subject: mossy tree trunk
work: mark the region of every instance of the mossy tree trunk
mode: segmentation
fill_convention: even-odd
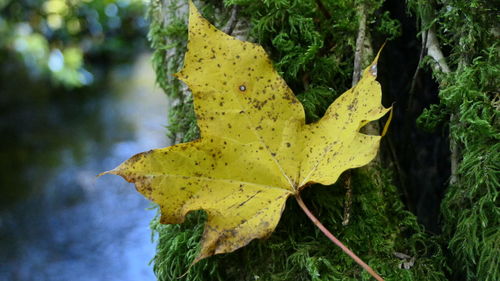
[[[417,121],[425,128],[432,130],[444,126],[449,130],[450,164],[451,175],[448,188],[441,205],[443,236],[446,240],[445,246],[450,252],[449,264],[452,268],[451,279],[456,280],[500,280],[500,206],[498,198],[499,191],[500,145],[499,120],[500,98],[499,93],[500,61],[498,41],[500,34],[498,17],[500,6],[494,1],[478,0],[414,1],[409,3],[411,9],[420,20],[422,35],[427,41],[424,49],[429,58],[426,70],[432,73],[439,85],[439,102],[426,109]]]
[[[359,79],[359,71],[371,61],[374,52],[387,40],[387,45],[380,62],[379,73],[387,106],[396,100],[396,114],[392,131],[384,141],[379,158],[367,167],[349,171],[333,186],[312,186],[303,191],[304,200],[328,229],[387,280],[499,280],[498,270],[498,206],[495,201],[498,190],[496,174],[498,170],[498,110],[498,54],[494,39],[478,31],[486,28],[484,14],[493,14],[490,8],[477,7],[469,15],[459,0],[440,0],[440,6],[416,0],[406,2],[387,0],[228,0],[222,1],[194,2],[212,23],[229,33],[263,45],[273,60],[277,68],[304,106],[308,123],[318,120],[333,100]],[[370,276],[334,245],[311,223],[293,200],[289,200],[282,218],[275,232],[266,240],[256,240],[236,252],[206,259],[189,267],[197,252],[204,221],[204,212],[191,213],[183,225],[160,225],[156,219],[152,223],[158,245],[153,268],[159,280],[196,280],[370,280]],[[181,67],[187,39],[187,0],[152,0],[150,8],[150,39],[155,50],[153,61],[156,70],[158,83],[175,102],[171,109],[169,130],[173,141],[183,142],[195,139],[198,135],[189,91],[178,81],[169,77]],[[449,124],[451,155],[443,151],[447,134],[426,135],[412,126],[423,108],[432,102],[436,103],[418,120],[424,125]],[[456,16],[461,13],[467,14],[479,33],[468,32],[468,41],[461,43],[461,37],[454,35],[450,38],[446,30],[464,30]],[[449,188],[442,207],[444,221],[439,225],[437,216],[442,181],[451,175],[457,180]],[[444,155],[443,159],[418,158],[422,151],[428,152],[429,146],[422,146],[419,137],[444,144],[432,146],[435,155]],[[422,202],[429,197],[417,196],[421,191],[436,192],[437,197],[428,213]],[[472,44],[475,53],[461,56],[462,49]],[[425,190],[415,185],[427,176],[429,186]],[[444,71],[443,64],[445,60],[457,70]],[[469,247],[459,247],[468,238],[475,242]],[[374,123],[367,129],[379,133],[378,124]],[[435,233],[426,232],[417,219],[417,214],[419,220]],[[489,171],[483,181],[479,177],[482,169]],[[443,56],[434,61],[436,46]],[[453,264],[466,264],[465,268],[454,268]],[[419,69],[425,62],[429,62],[430,68]],[[460,47],[454,47],[455,40],[460,40]],[[471,1],[479,5],[487,5],[481,1]],[[444,37],[442,45],[435,42]],[[492,35],[499,30],[491,27]]]

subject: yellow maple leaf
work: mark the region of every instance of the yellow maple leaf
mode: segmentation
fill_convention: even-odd
[[[253,43],[241,41],[218,30],[200,15],[191,1],[190,3],[188,51],[185,56],[184,68],[176,76],[187,84],[193,93],[196,116],[201,135],[198,140],[138,154],[107,173],[119,175],[134,183],[138,191],[161,207],[161,222],[169,224],[182,223],[187,213],[194,210],[205,210],[208,216],[197,261],[211,255],[231,252],[249,243],[252,239],[265,237],[271,234],[279,221],[288,197],[298,195],[301,189],[313,183],[328,185],[334,183],[342,172],[348,169],[365,165],[376,156],[381,136],[364,135],[358,131],[367,122],[381,118],[388,110],[381,105],[381,90],[376,78],[376,60],[363,72],[363,77],[357,85],[343,94],[330,106],[322,119],[314,124],[305,124],[304,109],[285,82],[274,69],[270,60],[261,46]]]

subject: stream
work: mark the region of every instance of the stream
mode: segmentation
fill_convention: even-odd
[[[96,179],[99,173],[113,168],[136,153],[167,145],[166,129],[168,101],[166,97],[155,85],[149,54],[142,54],[133,64],[114,68],[109,75],[103,93],[90,99],[69,99],[62,101],[26,104],[1,112],[0,124],[1,136],[0,162],[3,203],[11,195],[16,198],[15,203],[4,205],[0,209],[0,281],[73,281],[102,280],[140,281],[156,280],[150,263],[155,251],[149,224],[155,213],[150,202],[145,199],[128,183],[120,177],[108,175]]]

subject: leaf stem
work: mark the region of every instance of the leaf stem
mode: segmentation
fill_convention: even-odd
[[[331,233],[326,229],[323,225],[311,212],[307,207],[301,198],[299,192],[295,196],[297,201],[299,205],[310,219],[324,234],[327,237],[335,244],[339,247],[357,263],[363,268],[378,281],[384,281],[384,279],[377,274],[371,267],[364,262],[355,254],[343,244]]]

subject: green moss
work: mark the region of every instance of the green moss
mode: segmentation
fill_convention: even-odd
[[[154,259],[154,271],[159,281],[166,281],[175,280],[182,275],[184,280],[200,281],[207,280],[223,280],[218,271],[219,267],[217,262],[206,260],[201,261],[190,268],[190,265],[197,255],[199,242],[203,229],[203,223],[206,216],[201,212],[194,212],[189,214],[183,224],[175,225],[168,225],[160,224],[158,216],[151,223],[151,227],[154,233],[158,235],[157,240],[158,245],[156,255]]]
[[[378,18],[380,19],[375,26],[376,26],[376,30],[381,34],[386,36],[387,40],[391,40],[401,35],[401,27],[400,22],[390,17],[390,12],[386,11]]]
[[[451,141],[457,148],[459,159],[456,183],[449,186],[441,206],[441,211],[443,218],[443,237],[450,251],[449,262],[453,269],[452,280],[500,280],[500,208],[498,202],[499,186],[500,147],[498,141],[500,137],[498,118],[499,114],[498,89],[500,73],[499,51],[496,32],[492,22],[498,22],[498,9],[491,1],[477,0],[470,1],[458,0],[441,0],[438,6],[428,2],[414,0],[409,1],[414,12],[421,18],[425,18],[434,23],[444,50],[448,50],[447,60],[453,71],[448,74],[432,72],[440,84],[439,104],[433,105],[420,116],[419,123],[425,127],[435,127],[440,124],[445,124],[449,128]]]
[[[168,6],[164,7],[161,0],[155,0],[150,3],[148,11],[148,17],[150,24],[148,36],[151,46],[154,50],[152,60],[152,64],[156,74],[156,82],[162,88],[169,98],[175,102],[169,113],[169,120],[168,133],[170,138],[173,142],[181,140],[188,139],[197,135],[197,131],[194,119],[194,113],[191,98],[182,91],[183,87],[181,82],[173,77],[172,74],[177,72],[181,67],[183,63],[183,56],[178,54],[186,52],[187,36],[187,25],[185,21],[185,17],[179,15],[178,8],[186,1],[173,0],[168,2]],[[168,22],[164,21],[168,18]]]
[[[188,269],[197,250],[202,231],[202,222],[204,217],[202,213],[191,214],[185,224],[164,226],[154,222],[154,230],[159,233],[158,253],[155,262],[155,271],[160,280],[170,280],[188,272],[181,280],[257,280],[301,280],[371,280],[370,276],[361,270],[357,264],[329,241],[306,217],[293,199],[290,199],[277,229],[267,240],[255,240],[245,247],[233,253],[211,257]],[[342,241],[366,261],[387,280],[446,280],[442,271],[445,262],[438,243],[426,235],[420,228],[413,215],[405,211],[387,172],[380,176],[378,172],[356,171],[352,177],[353,199],[349,224],[343,227],[345,190],[341,184],[330,186],[312,186],[304,191],[303,198],[320,220]],[[402,261],[394,257],[394,252],[404,253],[415,258],[415,264],[410,270],[400,269]]]
[[[458,117],[449,124],[451,137],[460,147],[460,159],[457,183],[449,187],[441,207],[444,220],[444,235],[449,241],[448,246],[453,256],[451,264],[455,266],[455,272],[464,274],[467,280],[498,280],[500,276],[500,208],[497,201],[499,190],[500,146],[498,142],[500,135],[498,123],[499,111],[496,85],[500,72],[498,57],[498,49],[494,47],[485,51],[484,57],[477,57],[471,65],[464,66],[443,79],[444,87],[440,90],[441,107],[445,108],[447,112],[452,112]],[[432,121],[442,117],[437,115],[428,115],[421,118]]]
[[[190,267],[198,248],[203,226],[204,212],[191,213],[183,225],[160,225],[157,219],[152,222],[152,228],[157,237],[157,254],[154,260],[154,270],[159,280],[190,280],[194,281],[231,280],[371,280],[370,276],[321,233],[308,219],[293,199],[290,199],[275,231],[267,240],[257,240],[231,254],[217,255]],[[250,33],[253,40],[263,45],[271,56],[276,66],[303,104],[308,121],[316,121],[336,97],[351,86],[355,38],[357,34],[356,7],[354,1],[322,1],[328,13],[320,10],[316,1],[282,0],[251,1],[247,0],[227,0],[225,5],[240,4],[240,16],[250,19],[252,26]],[[445,266],[439,243],[427,235],[417,222],[415,216],[405,210],[396,187],[392,185],[390,172],[380,167],[374,167],[367,170],[357,170],[352,173],[353,198],[349,210],[350,221],[346,226],[342,225],[345,214],[346,196],[345,186],[341,183],[331,186],[312,186],[303,191],[304,200],[318,217],[335,235],[388,280],[446,280],[443,271]],[[182,101],[171,110],[171,130],[176,134],[183,134],[181,140],[188,141],[197,137],[192,104],[189,97],[184,97],[179,87],[171,89],[166,80],[164,89],[177,92],[166,92]],[[384,1],[364,1],[368,8],[371,22],[386,22],[379,32],[396,35],[397,25],[384,14],[375,13]],[[164,60],[158,59],[155,64],[160,80],[178,69],[179,63],[172,67]],[[400,269],[401,260],[394,256],[394,252],[401,252],[415,258],[414,266],[409,269]],[[228,11],[222,11],[220,18],[212,16],[218,26],[227,19]],[[153,42],[165,40],[165,34],[158,32],[152,38]],[[222,8],[210,2],[205,5],[207,12]],[[162,17],[157,17],[151,25],[162,26]],[[183,45],[181,34],[175,33],[176,42]],[[183,50],[180,46],[176,54],[182,58]],[[166,65],[168,70],[160,69]]]
[[[180,81],[170,76],[174,73],[182,66],[183,57],[176,54],[185,52],[187,40],[187,26],[183,17],[179,17],[176,11],[178,6],[184,1],[175,0],[171,1],[168,7],[164,7],[161,0],[152,0],[149,6],[148,13],[148,18],[151,23],[149,27],[148,39],[154,51],[152,59],[152,63],[157,77],[156,82],[165,92],[169,96],[175,98],[182,98],[182,92],[180,91],[181,85]],[[170,19],[168,23],[163,20],[166,18]]]

